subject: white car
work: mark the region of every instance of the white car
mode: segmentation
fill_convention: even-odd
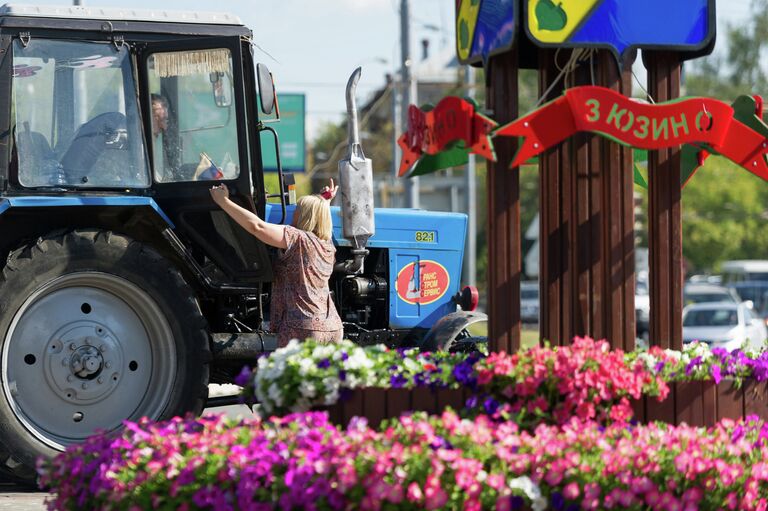
[[[768,334],[765,323],[755,315],[747,302],[738,303],[722,302],[694,303],[683,308],[683,339],[684,343],[696,341],[704,342],[713,348],[721,347],[730,351],[738,348],[756,350],[765,347]]]
[[[539,321],[540,308],[539,297],[539,284],[535,281],[529,282],[521,282],[521,319],[523,323],[538,323]]]

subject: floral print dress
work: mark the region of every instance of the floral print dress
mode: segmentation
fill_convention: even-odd
[[[331,240],[322,240],[312,233],[298,229],[292,226],[286,226],[284,235],[287,247],[280,252],[275,267],[275,278],[273,283],[270,315],[272,330],[278,334],[278,346],[283,347],[293,338],[301,340],[312,338],[321,342],[339,342],[343,337],[343,326],[330,294],[328,282],[333,270],[336,250]]]

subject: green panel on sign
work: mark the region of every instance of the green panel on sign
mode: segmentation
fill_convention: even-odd
[[[460,141],[451,147],[434,155],[427,154],[422,156],[417,163],[414,169],[408,176],[411,177],[428,174],[436,171],[466,164],[468,161],[468,152],[463,143]]]
[[[275,129],[279,137],[280,153],[282,168],[284,172],[302,172],[306,171],[305,130],[305,94],[287,94],[279,94],[280,121],[268,125]],[[277,165],[273,135],[269,132],[260,133],[261,141],[263,166],[265,171],[277,171]]]

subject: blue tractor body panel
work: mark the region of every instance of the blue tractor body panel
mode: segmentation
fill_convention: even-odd
[[[431,328],[441,317],[456,311],[456,305],[452,298],[459,290],[467,222],[465,214],[406,209],[383,208],[375,210],[376,234],[367,241],[370,249],[388,249],[389,329]],[[174,224],[151,197],[135,196],[75,197],[43,196],[24,196],[0,198],[0,215],[12,208],[37,208],[94,206],[109,207],[149,207],[173,229]],[[351,243],[342,236],[340,207],[332,207],[333,240],[336,247],[351,247]],[[267,204],[266,215],[268,221],[279,224],[281,213],[280,205]],[[291,223],[295,207],[287,206],[286,223]]]
[[[30,208],[94,206],[107,207],[151,207],[170,227],[174,227],[173,223],[153,199],[148,197],[134,196],[77,197],[69,196],[65,197],[51,196],[20,196],[18,197],[7,197],[0,199],[0,214],[12,208]]]
[[[445,315],[456,311],[456,304],[451,299],[459,290],[467,222],[466,214],[425,211],[421,210],[380,208],[376,210],[375,217],[376,234],[368,241],[368,248],[387,248],[389,255],[389,328],[402,329],[418,327],[429,328]],[[337,247],[351,247],[351,243],[342,237],[341,215],[339,207],[332,207],[333,239]],[[268,222],[279,223],[281,214],[280,205],[268,204],[266,214]],[[285,223],[290,223],[296,206],[288,206]]]

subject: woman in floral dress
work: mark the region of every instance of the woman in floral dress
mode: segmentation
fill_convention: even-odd
[[[222,184],[211,187],[211,198],[235,221],[262,242],[281,249],[274,267],[275,277],[273,282],[270,315],[272,330],[278,334],[278,346],[285,346],[291,338],[303,339],[311,338],[323,342],[338,342],[344,337],[342,323],[331,298],[328,284],[335,262],[335,248],[331,239],[332,227],[330,204],[338,189],[331,180],[330,187],[326,186],[321,194],[304,196],[297,201],[292,224],[286,226],[269,223],[231,201],[226,186]]]

